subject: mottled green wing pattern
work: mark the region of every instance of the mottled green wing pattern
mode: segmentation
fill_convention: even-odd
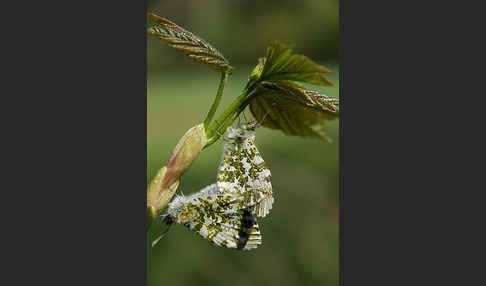
[[[216,184],[210,185],[198,192],[189,196],[176,196],[168,206],[168,214],[165,220],[167,224],[176,223],[184,225],[209,241],[219,246],[244,250],[256,249],[261,243],[261,236],[256,217],[264,217],[269,213],[273,203],[272,187],[270,180],[271,174],[255,145],[255,130],[260,124],[253,122],[249,124],[244,124],[237,128],[228,127],[228,132],[225,136],[226,143],[217,176],[218,180]]]
[[[221,192],[230,196],[239,209],[249,208],[257,217],[264,217],[269,213],[274,201],[271,182],[271,174],[257,148],[254,141],[256,124],[251,124],[236,128],[229,127],[225,139],[226,143],[224,147],[223,157],[219,167],[217,178],[217,185]]]
[[[234,248],[244,250],[250,250],[258,247],[261,243],[261,236],[255,215],[250,211],[246,209],[236,209],[236,205],[231,200],[230,196],[224,195],[218,188],[216,184],[212,184],[199,192],[187,197],[183,196],[177,196],[169,205],[168,211],[169,221],[175,222],[184,225],[204,238],[216,245],[230,248]]]
[[[261,234],[256,220],[256,216],[246,209],[244,210],[240,210],[235,213],[223,216],[224,221],[216,225],[217,228],[221,227],[221,231],[216,231],[208,235],[207,239],[219,246],[223,246],[229,248],[235,248],[243,250],[249,250],[257,248],[261,243]]]

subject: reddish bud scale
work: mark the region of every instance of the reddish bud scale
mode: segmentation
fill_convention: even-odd
[[[176,181],[186,172],[196,159],[206,143],[206,133],[202,123],[188,130],[184,136],[182,137],[173,151],[169,160],[166,166],[167,170],[161,188],[166,188],[171,185]]]
[[[165,208],[172,198],[179,184],[179,178],[189,169],[205,145],[206,143],[206,134],[202,123],[188,130],[175,147],[166,166],[163,167],[152,181],[149,186],[147,194],[147,207],[148,225],[150,225],[151,221],[159,212]]]

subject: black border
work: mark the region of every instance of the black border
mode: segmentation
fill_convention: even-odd
[[[7,248],[12,252],[10,258],[5,250],[4,257],[8,263],[8,272],[3,278],[11,278],[13,283],[2,283],[8,285],[146,285],[146,129],[146,1],[80,1],[53,3],[21,3],[21,7],[3,9],[13,18],[6,27],[14,37],[8,39],[4,38],[4,46],[10,49],[4,53],[8,59],[2,64],[7,73],[3,83],[2,116],[8,127],[2,131],[2,141],[11,143],[8,156],[1,156],[9,172],[2,177],[10,186],[4,188],[3,204],[12,208],[5,217],[13,228],[4,230],[5,237],[13,237]]]
[[[358,2],[340,1],[340,242],[340,285],[439,285],[461,280],[455,284],[464,284],[470,273],[460,276],[461,271],[468,259],[451,257],[452,250],[470,243],[461,243],[455,238],[464,234],[453,221],[470,221],[470,216],[461,218],[461,208],[468,207],[469,203],[460,203],[459,199],[469,179],[460,180],[462,171],[456,169],[469,165],[456,162],[451,154],[471,148],[459,145],[470,142],[461,138],[461,129],[468,127],[472,122],[457,123],[462,115],[453,115],[458,101],[468,102],[462,99],[470,79],[459,80],[462,73],[471,76],[472,72],[465,68],[454,69],[453,62],[464,62],[463,57],[468,53],[456,46],[465,44],[452,31],[470,31],[473,26],[459,27],[463,22],[458,17],[458,6],[448,11],[446,5],[437,6],[431,2],[364,1]],[[470,94],[477,94],[477,89]]]

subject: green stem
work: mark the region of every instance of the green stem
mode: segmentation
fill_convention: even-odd
[[[217,141],[224,133],[227,127],[230,126],[237,117],[239,113],[240,112],[233,112],[235,113],[231,113],[223,122],[225,122],[219,126],[216,130],[220,130],[222,131],[217,131],[216,134],[211,137],[206,137],[209,138],[204,148],[205,148],[211,145]]]
[[[227,81],[228,76],[228,72],[226,70],[222,70],[221,73],[221,78],[218,90],[216,96],[204,122],[204,127],[207,131],[207,129],[210,123],[213,118],[216,111],[220,103],[225,85]]]
[[[249,100],[252,96],[253,92],[248,93],[246,88],[227,109],[216,119],[214,121],[208,129],[206,129],[206,137],[208,140],[204,148],[205,148],[217,141],[226,130],[227,127],[231,125],[241,112],[245,109],[249,102]]]

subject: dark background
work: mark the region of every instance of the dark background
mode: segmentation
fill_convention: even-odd
[[[288,136],[279,131],[262,128],[257,131],[256,143],[272,173],[272,181],[275,197],[274,207],[270,215],[260,221],[263,243],[256,251],[244,252],[216,247],[183,226],[173,226],[167,235],[148,255],[148,285],[338,285],[338,270],[339,224],[338,220],[339,182],[339,149],[339,120],[328,123],[329,136],[335,141],[330,145],[317,139],[308,139]],[[265,56],[267,46],[275,39],[294,46],[296,52],[307,56],[331,70],[328,77],[335,86],[328,88],[313,87],[332,97],[339,97],[338,24],[338,1],[307,0],[303,1],[212,1],[148,1],[148,11],[169,19],[208,41],[223,53],[236,70],[229,79],[219,111],[225,108],[242,90],[249,74],[259,58]],[[147,174],[149,181],[167,161],[172,150],[186,130],[203,121],[217,90],[220,75],[204,65],[190,61],[181,52],[173,50],[155,38],[149,37],[147,43]],[[221,140],[203,151],[189,171],[182,178],[179,190],[186,194],[190,194],[215,181],[223,144]],[[154,231],[161,231],[161,227],[155,227]]]

